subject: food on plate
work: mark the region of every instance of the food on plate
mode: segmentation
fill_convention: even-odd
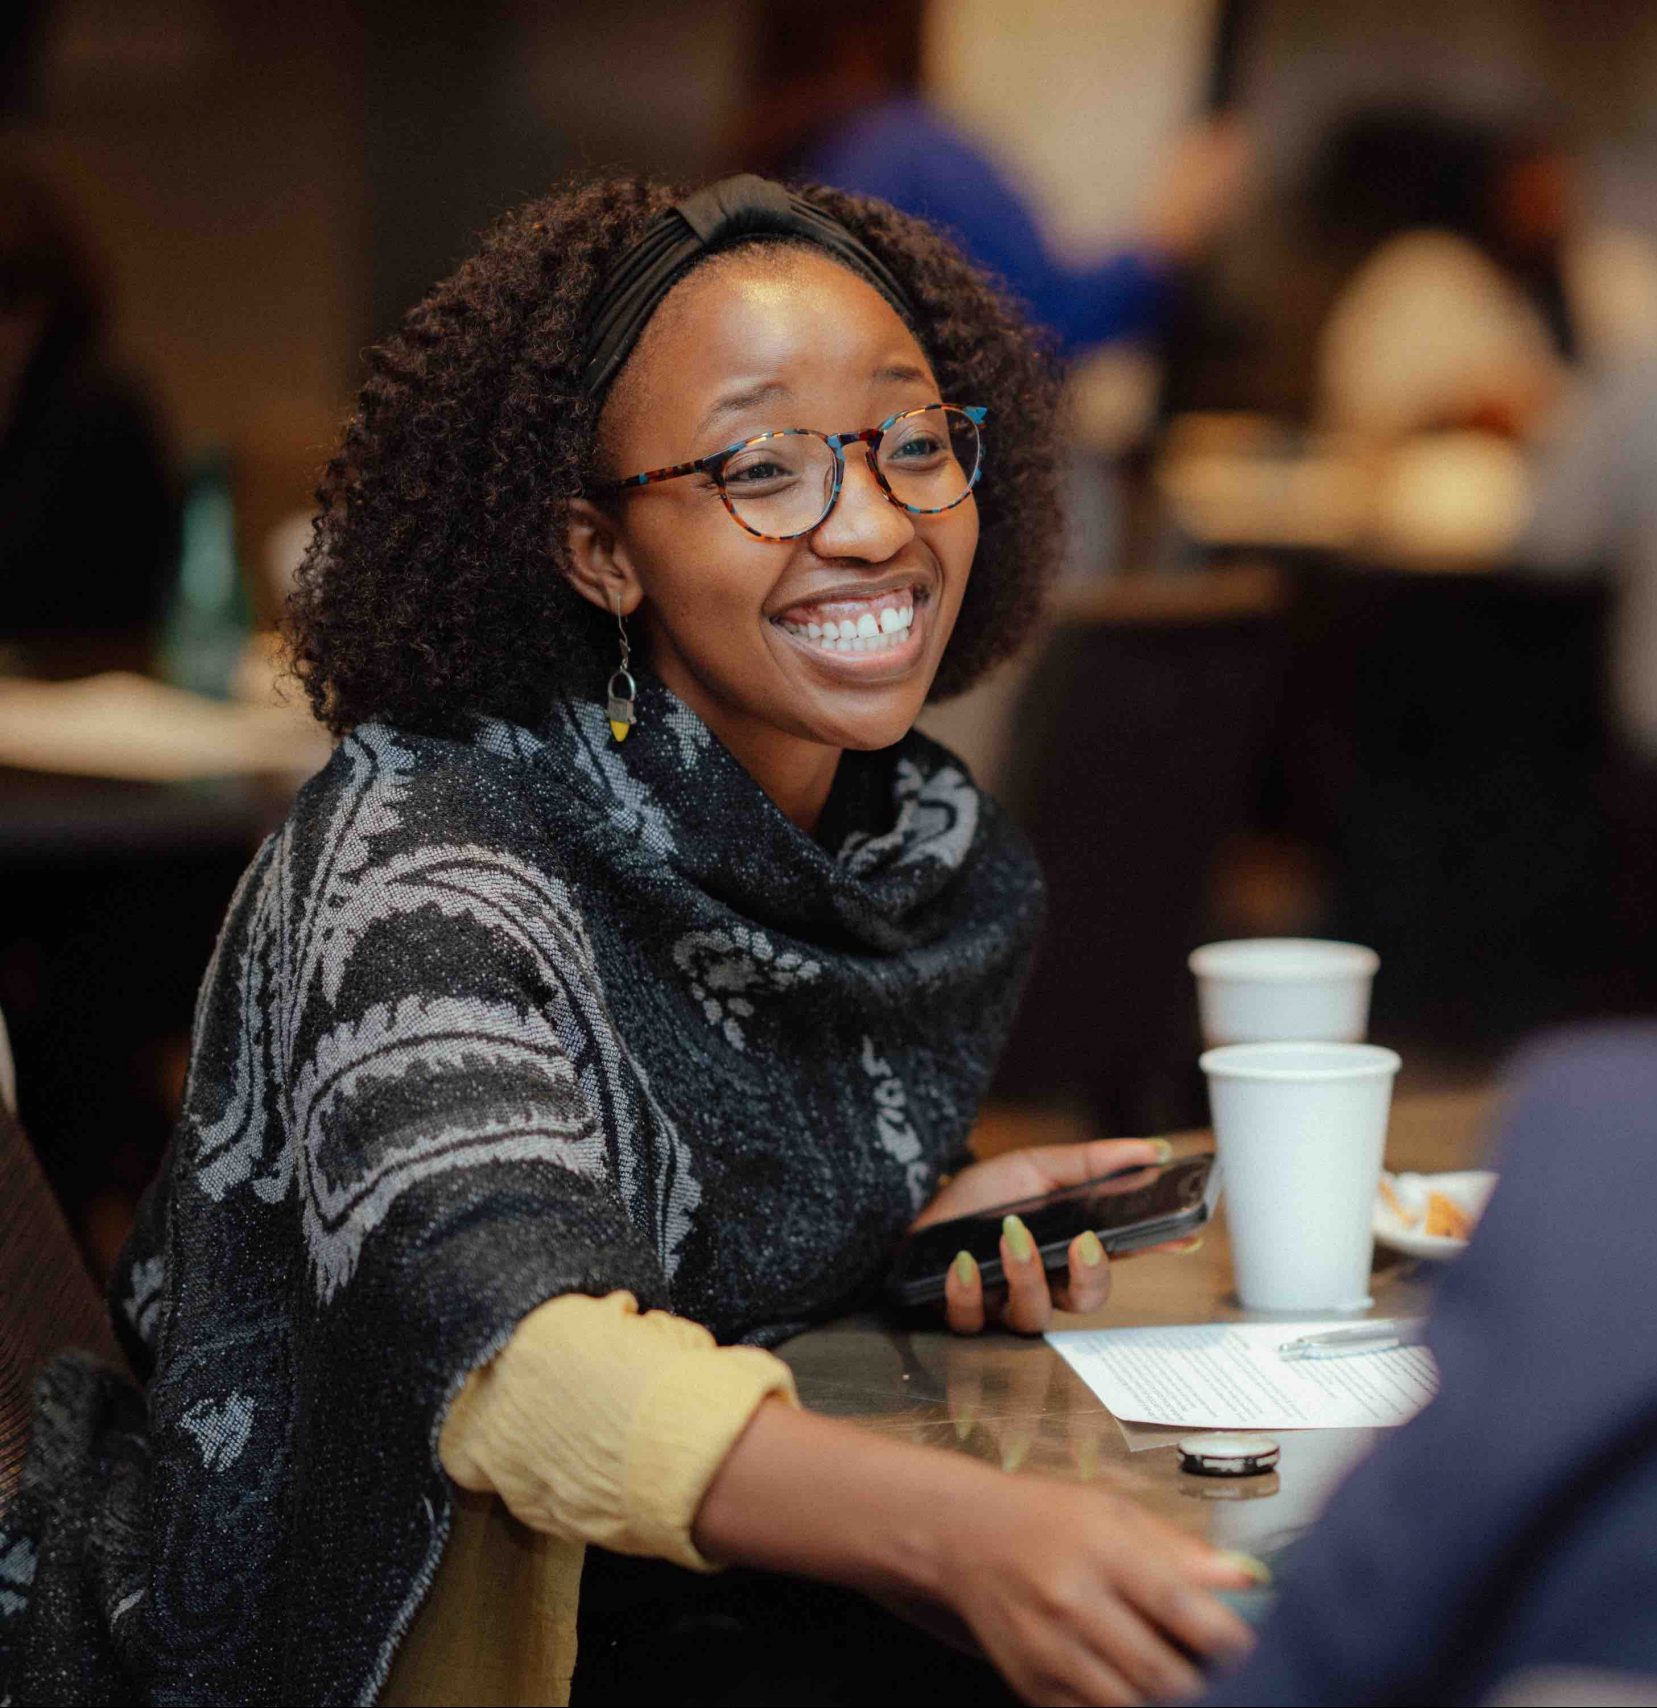
[[[1390,1178],[1384,1172],[1380,1178],[1379,1187],[1380,1194],[1388,1209],[1402,1222],[1413,1227],[1415,1219],[1399,1197]]]
[[[1422,1241],[1443,1242],[1439,1249],[1464,1246],[1471,1237],[1496,1178],[1485,1170],[1443,1174],[1382,1173],[1379,1182],[1375,1229],[1377,1238],[1409,1251]]]
[[[1471,1237],[1475,1219],[1442,1192],[1430,1191],[1427,1196],[1423,1230],[1428,1236],[1448,1238],[1465,1241]]]

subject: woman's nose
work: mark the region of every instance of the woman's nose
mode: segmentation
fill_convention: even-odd
[[[823,558],[850,558],[882,563],[893,556],[915,536],[915,524],[910,514],[891,501],[875,477],[867,450],[861,444],[848,450],[842,487],[834,506],[812,536],[813,549]]]

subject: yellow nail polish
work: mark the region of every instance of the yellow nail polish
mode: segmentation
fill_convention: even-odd
[[[1236,1551],[1222,1551],[1221,1558],[1227,1563],[1246,1573],[1257,1583],[1268,1586],[1273,1580],[1273,1574],[1267,1565],[1252,1555]]]
[[[1003,1234],[1016,1261],[1028,1262],[1034,1253],[1033,1240],[1026,1226],[1017,1215],[1008,1215],[1003,1222]]]
[[[1087,1229],[1077,1240],[1077,1254],[1083,1264],[1089,1267],[1096,1267],[1103,1262],[1105,1254],[1101,1242],[1093,1231]]]
[[[1160,1166],[1166,1166],[1174,1160],[1174,1150],[1172,1145],[1167,1139],[1154,1139],[1149,1141],[1156,1154],[1157,1161]]]
[[[976,1263],[969,1251],[961,1250],[953,1261],[953,1267],[958,1284],[962,1286],[971,1286],[977,1278],[978,1272]]]
[[[1199,1235],[1181,1244],[1178,1248],[1178,1255],[1193,1255],[1201,1250],[1205,1241],[1206,1235]]]

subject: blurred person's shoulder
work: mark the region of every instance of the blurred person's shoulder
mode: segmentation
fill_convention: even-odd
[[[988,182],[1000,183],[999,174],[976,142],[922,96],[903,93],[856,108],[817,138],[802,163],[802,176],[856,194],[875,196],[920,217],[949,224],[962,212],[957,204],[962,195],[981,193]]]
[[[1638,1109],[1643,1123],[1657,1135],[1657,1018],[1611,1020],[1561,1027],[1541,1034],[1518,1051],[1505,1077],[1509,1101],[1527,1098],[1557,1110],[1562,1115],[1629,1102]]]
[[[1487,1219],[1524,1266],[1567,1270],[1577,1262],[1609,1275],[1633,1265],[1643,1276],[1651,1194],[1657,1190],[1657,1020],[1614,1020],[1566,1027],[1541,1034],[1518,1051],[1502,1078],[1497,1166],[1501,1182]]]
[[[961,148],[972,147],[964,133],[921,94],[896,94],[861,105],[846,114],[821,146],[821,159],[847,154],[861,158],[867,154],[886,156],[890,150],[897,150],[899,158],[920,143]]]

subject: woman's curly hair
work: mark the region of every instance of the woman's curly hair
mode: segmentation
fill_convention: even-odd
[[[460,733],[477,713],[535,725],[559,690],[598,692],[613,665],[613,624],[572,589],[563,574],[567,504],[593,480],[601,403],[581,391],[582,335],[593,295],[652,219],[686,192],[635,178],[561,189],[502,218],[477,254],[410,312],[399,330],[369,354],[370,376],[316,495],[323,507],[288,610],[290,657],[319,719],[338,734],[370,719],[431,733]],[[933,228],[874,200],[813,186],[805,193],[849,227],[897,276],[915,307],[918,333],[946,399],[989,405],[988,452],[978,490],[982,532],[972,577],[931,697],[958,693],[1019,647],[1035,621],[1057,549],[1057,367],[1013,304]]]

